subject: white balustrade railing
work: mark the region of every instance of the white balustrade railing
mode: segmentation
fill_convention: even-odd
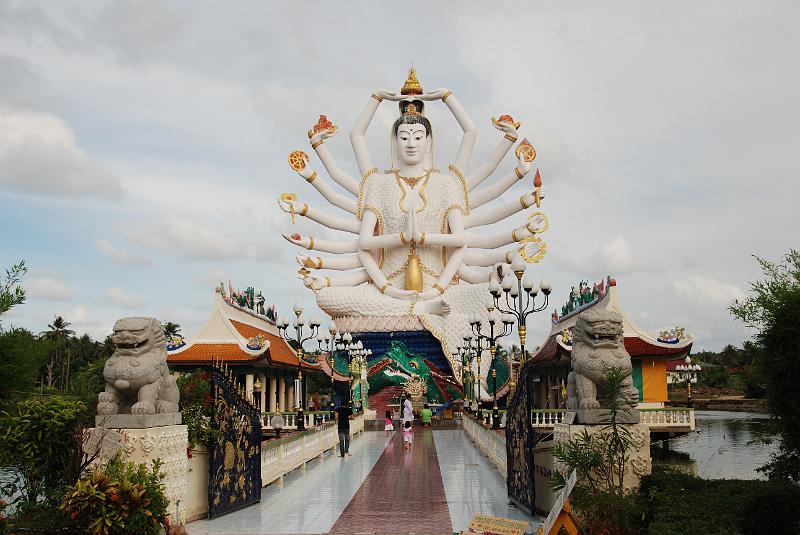
[[[688,408],[654,408],[652,409],[640,409],[640,413],[641,423],[646,424],[651,428],[663,429],[667,431],[671,429],[685,429],[688,427],[693,432],[696,428],[694,409]]]
[[[310,411],[302,413],[306,428],[312,427],[319,424],[329,422],[334,420],[332,411]],[[284,425],[282,429],[297,429],[297,412],[280,412],[284,420]],[[267,412],[263,414],[263,424],[265,429],[273,429],[271,422],[272,418],[277,412]]]
[[[562,423],[566,409],[533,409],[530,414],[531,418],[531,425],[535,428],[551,428],[557,423]]]
[[[481,420],[477,420],[469,416],[465,416],[462,422],[462,428],[482,453],[490,459],[498,471],[506,478],[507,476],[507,459],[505,434],[487,428]]]

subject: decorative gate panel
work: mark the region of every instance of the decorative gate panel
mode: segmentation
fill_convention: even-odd
[[[211,426],[216,436],[209,445],[208,517],[213,518],[261,501],[261,443],[262,439],[259,409],[242,394],[233,376],[215,365],[211,373],[214,408],[211,420]]]
[[[518,384],[507,406],[506,432],[507,456],[507,489],[509,499],[519,507],[530,513],[534,511],[535,492],[534,487],[534,447],[536,443],[536,436],[532,428],[530,413],[533,399],[533,374],[530,366],[525,363],[522,368],[518,378]]]

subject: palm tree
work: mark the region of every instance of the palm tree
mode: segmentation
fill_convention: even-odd
[[[48,387],[53,387],[53,373],[56,362],[59,360],[59,351],[63,343],[73,335],[75,331],[69,329],[70,323],[66,321],[60,315],[55,317],[54,322],[48,325],[49,330],[42,333],[54,343],[54,354],[47,366],[47,383]],[[64,391],[69,381],[70,364],[69,360],[69,348],[67,348],[67,357],[62,374],[62,381],[61,390]]]
[[[179,334],[181,330],[180,325],[172,322],[168,322],[162,323],[162,327],[166,336],[168,337]]]

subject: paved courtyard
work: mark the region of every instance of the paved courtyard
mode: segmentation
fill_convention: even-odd
[[[301,534],[345,533],[372,534],[449,534],[465,528],[474,513],[483,513],[531,521],[524,512],[508,505],[504,480],[461,430],[435,430],[416,428],[414,446],[410,451],[403,448],[401,432],[387,438],[383,432],[363,432],[351,442],[352,457],[340,458],[337,453],[328,452],[323,460],[316,460],[286,476],[283,483],[275,483],[263,489],[261,503],[216,519],[193,522],[188,526],[190,535]]]

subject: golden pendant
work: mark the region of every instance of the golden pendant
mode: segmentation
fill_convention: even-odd
[[[421,292],[423,288],[423,275],[419,258],[416,253],[409,254],[405,272],[405,289],[414,291]]]

